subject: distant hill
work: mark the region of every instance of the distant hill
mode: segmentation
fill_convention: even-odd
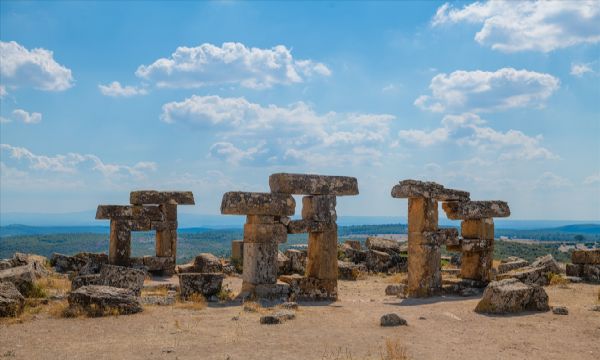
[[[562,226],[557,228],[547,229],[545,230],[553,230],[567,233],[586,234],[600,234],[600,224],[576,224],[574,225],[570,225]]]
[[[81,233],[104,234],[108,234],[110,230],[108,226],[32,226],[17,224],[11,224],[13,225],[1,226],[0,229],[0,237],[12,236],[33,235],[56,234]]]

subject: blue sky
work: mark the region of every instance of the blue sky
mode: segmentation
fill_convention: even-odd
[[[600,2],[470,2],[446,4],[442,2],[201,2],[1,2],[0,6],[1,74],[1,161],[0,212],[68,212],[94,209],[98,203],[127,203],[129,190],[144,188],[194,190],[197,205],[181,211],[203,214],[218,214],[222,193],[232,190],[268,191],[268,175],[275,172],[303,172],[357,176],[361,195],[337,200],[340,215],[406,215],[406,201],[390,198],[391,187],[401,179],[412,178],[437,181],[447,186],[470,191],[473,199],[501,199],[509,202],[514,219],[553,219],[600,220]]]

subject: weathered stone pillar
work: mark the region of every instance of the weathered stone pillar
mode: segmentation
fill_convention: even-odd
[[[279,217],[293,215],[295,208],[295,202],[292,196],[284,194],[241,192],[229,192],[224,194],[221,207],[221,214],[242,215],[248,215],[244,229],[243,252],[243,290],[259,298],[269,298],[278,297],[283,291],[277,284],[277,263],[278,245],[287,241],[287,231],[286,226],[279,222]]]
[[[502,201],[466,201],[464,202],[447,202],[443,204],[443,208],[449,219],[456,220],[461,219],[461,233],[462,237],[459,248],[462,253],[461,266],[461,276],[462,278],[480,281],[484,284],[491,282],[494,244],[494,226],[493,217],[506,217],[510,215],[510,210],[507,203]]]
[[[232,247],[231,252],[231,256],[230,258],[232,262],[239,262],[243,260],[243,248],[244,244],[243,240],[233,240],[231,244]]]
[[[438,201],[449,199],[469,199],[469,193],[462,191],[445,188],[441,185],[431,182],[425,182],[413,180],[403,180],[392,189],[392,198],[408,198],[408,284],[407,291],[409,297],[425,297],[437,295],[441,292],[441,274],[440,270],[441,250],[441,245],[446,242],[451,242],[457,233],[451,230],[438,230]]]
[[[125,266],[130,266],[131,248],[131,232],[125,221],[115,220],[111,220],[110,225],[109,252],[109,263],[114,265]]]

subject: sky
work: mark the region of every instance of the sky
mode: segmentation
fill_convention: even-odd
[[[384,2],[58,2],[0,1],[0,215],[15,212],[60,213],[92,210],[99,204],[127,204],[132,189],[192,190],[197,204],[180,211],[199,214],[218,214],[224,191],[269,191],[268,175],[278,172],[357,176],[360,196],[338,198],[338,215],[403,216],[407,211],[406,200],[391,198],[390,189],[403,178],[436,181],[448,187],[469,191],[473,200],[507,200],[514,219],[600,220],[600,1]]]

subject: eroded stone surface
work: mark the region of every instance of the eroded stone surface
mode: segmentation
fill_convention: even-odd
[[[397,198],[422,198],[433,199],[437,201],[468,201],[470,195],[468,192],[459,190],[445,188],[444,186],[433,182],[427,182],[408,179],[400,182],[392,188],[392,197]]]
[[[183,274],[179,274],[180,294],[183,299],[187,299],[194,294],[199,294],[208,299],[212,296],[217,294],[221,291],[223,279],[224,279],[225,275],[221,273],[185,273]]]
[[[287,237],[288,229],[283,224],[277,223],[270,224],[258,223],[246,223],[244,226],[244,243],[264,243],[268,242],[283,243],[287,242]]]
[[[329,176],[309,174],[276,173],[278,174],[272,174],[269,178],[269,183],[271,191],[275,193],[281,193],[305,195],[333,195],[337,196],[352,195],[356,195],[359,193],[357,179],[353,177],[339,176]]]
[[[302,210],[301,214],[303,219],[321,222],[334,222],[337,220],[336,205],[336,197],[329,195],[321,195],[317,196],[304,196],[302,200]]]
[[[226,192],[223,196],[221,207],[221,214],[238,215],[262,215],[285,216],[290,216],[294,214],[295,208],[295,200],[291,195],[287,194],[261,193],[257,192]]]
[[[498,266],[498,273],[505,273],[512,270],[521,268],[525,267],[529,265],[529,262],[525,260],[518,260],[514,261],[502,263]]]
[[[600,265],[600,249],[595,249],[591,250],[574,250],[571,255],[572,263],[575,264],[593,264]]]
[[[99,205],[97,208],[96,219],[121,219],[125,220],[130,219],[145,219],[153,221],[161,221],[165,220],[163,214],[158,206],[147,206],[125,205]]]
[[[83,309],[90,315],[95,316],[99,316],[111,314],[115,311],[119,314],[132,314],[140,312],[143,310],[138,296],[130,289],[120,288],[108,286],[94,285],[87,285],[79,288],[69,294],[68,300],[71,307],[79,307]]]
[[[140,270],[121,266],[109,265],[103,265],[100,272],[100,282],[102,285],[120,288],[131,289],[138,297],[141,292],[145,276],[144,272]]]
[[[406,253],[408,249],[406,243],[401,243],[397,241],[380,237],[368,237],[365,244],[368,249],[385,252],[389,254],[392,253],[398,253],[396,254]],[[360,250],[360,243],[358,243],[358,250]]]
[[[526,285],[516,279],[506,279],[504,280],[491,282],[485,290],[482,298],[475,309],[476,312],[497,314],[508,313],[516,313],[524,311],[549,311],[548,296],[542,287],[534,285]]]
[[[451,201],[443,203],[443,208],[448,218],[452,220],[481,219],[499,217],[506,217],[510,216],[510,209],[508,205],[505,201]]]
[[[258,243],[248,243],[244,242],[244,249],[243,272],[242,278],[245,282],[256,285],[259,284],[272,284],[276,283],[277,277],[277,257],[278,245],[276,242]]]
[[[290,300],[295,301],[321,301],[325,300],[334,301],[337,299],[337,279],[333,280],[328,280],[294,274],[292,275],[284,275],[279,278],[282,281],[290,285]]]
[[[190,205],[194,205],[195,203],[192,191],[166,191],[144,190],[130,192],[130,203],[138,205],[155,204],[167,204]]]
[[[22,311],[24,306],[25,300],[17,288],[12,282],[8,282],[0,281],[0,317],[13,317],[19,315]]]
[[[293,234],[313,232],[322,232],[334,230],[336,226],[335,222],[324,222],[309,220],[302,219],[300,220],[293,220],[288,223],[287,227],[287,231],[289,234]]]

